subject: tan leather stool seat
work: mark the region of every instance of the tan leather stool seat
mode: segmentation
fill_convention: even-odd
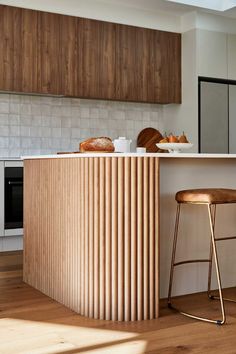
[[[176,194],[175,198],[178,203],[191,203],[206,204],[204,203],[213,204],[235,203],[236,203],[236,190],[234,189],[216,188],[208,188],[204,189],[194,189],[178,191]]]

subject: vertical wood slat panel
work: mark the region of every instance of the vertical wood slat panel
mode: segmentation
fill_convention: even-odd
[[[99,179],[99,194],[100,192],[99,201],[99,217],[100,221],[99,240],[99,248],[100,252],[99,259],[99,277],[100,281],[99,286],[99,318],[104,320],[105,316],[105,196],[104,192],[105,188],[105,159],[100,157],[99,162],[99,168],[100,172]]]
[[[74,295],[76,299],[76,304],[74,308],[73,309],[77,308],[79,313],[81,313],[81,295],[79,290],[81,285],[81,265],[80,261],[81,249],[81,240],[82,236],[80,232],[79,233],[79,228],[82,222],[81,212],[82,206],[82,199],[77,195],[80,193],[81,187],[81,178],[77,178],[77,189],[78,193],[73,193],[75,204],[75,212],[73,221],[74,223],[74,236],[76,241],[75,246],[75,250],[77,250],[79,257],[75,255],[76,262],[75,263],[75,269],[73,269],[76,279],[75,293]],[[75,174],[76,178],[80,174],[81,168],[82,159],[78,159]]]
[[[137,213],[136,215],[137,209],[137,158],[131,158],[131,320],[136,322],[137,318]]]
[[[118,201],[117,205],[118,211],[118,320],[123,322],[124,318],[124,158],[118,158]]]
[[[94,158],[94,318],[97,319],[99,318],[99,160],[98,158]]]
[[[143,160],[140,156],[137,159],[137,176],[138,180],[137,185],[137,319],[139,320],[143,319]]]
[[[158,238],[159,232],[159,172],[158,174],[159,168],[159,159],[155,159],[155,171],[154,169],[155,176],[155,180],[154,178],[155,184],[155,207],[154,205],[155,213],[155,235],[154,239],[155,245],[154,243],[155,264],[155,268],[154,272],[155,276],[154,275],[155,291],[155,304],[154,302],[155,310],[155,318],[159,318],[159,275],[158,277],[159,271],[159,236]]]
[[[149,232],[149,197],[148,193],[149,185],[148,172],[149,162],[148,158],[144,157],[143,160],[143,286],[142,284],[143,292],[143,318],[144,320],[148,319],[149,315],[149,295],[148,297],[149,291],[149,280],[148,276],[149,268]]]
[[[82,206],[81,213],[81,231],[80,229],[81,235],[81,245],[80,243],[81,248],[81,252],[80,256],[81,260],[81,283],[80,287],[81,291],[81,315],[84,315],[84,269],[84,227],[84,217],[85,219],[84,212],[84,207],[83,207]],[[83,206],[84,206],[84,163],[85,163],[84,159],[82,159],[81,162],[81,166],[80,177],[81,181],[80,190],[80,196]]]
[[[89,317],[93,318],[94,314],[94,159],[90,158],[89,161]]]
[[[105,268],[105,319],[110,321],[111,317],[111,295],[112,297],[111,288],[111,213],[112,215],[111,206],[111,158],[106,158],[105,161],[106,182],[105,189],[106,200],[105,207],[106,220],[105,223],[105,263],[106,261]]]
[[[147,157],[83,157],[71,159],[43,160],[25,161],[25,182],[29,188],[24,193],[25,235],[24,278],[28,283],[78,312],[90,317],[130,321],[155,318],[159,315],[158,301],[159,295],[158,273],[159,271],[158,242],[159,223],[158,218],[159,198],[158,159]]]
[[[111,277],[112,284],[111,282],[112,290],[112,313],[111,320],[118,320],[118,265],[117,267],[118,259],[118,253],[117,255],[118,248],[117,239],[118,235],[117,230],[118,230],[117,209],[117,198],[118,200],[117,191],[117,184],[118,180],[117,175],[117,162],[118,162],[116,158],[112,158],[112,178],[111,185],[112,189],[111,191],[112,195],[111,206],[112,213],[111,217],[112,221],[111,242],[111,261],[112,259],[111,268],[112,272]]]
[[[84,271],[85,275],[84,286],[84,315],[87,316],[89,315],[89,261],[89,163],[88,158],[84,158],[84,180],[85,178],[84,185],[84,244],[84,267],[85,267]]]
[[[124,299],[124,309],[125,307],[124,320],[129,322],[131,318],[131,261],[131,233],[130,235],[131,227],[131,215],[130,211],[131,193],[131,158],[126,158],[124,162],[125,163],[124,168],[125,177],[124,186],[124,292],[125,290]]]
[[[154,182],[157,177],[154,173],[155,160],[151,156],[149,164],[149,319],[153,319],[154,317],[155,287],[154,271],[155,269],[155,256],[154,258],[155,252],[155,248],[154,250],[155,245],[154,241],[155,229],[155,211],[154,207],[155,203],[155,188]]]

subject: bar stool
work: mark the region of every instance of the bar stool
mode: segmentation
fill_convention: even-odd
[[[216,204],[223,204],[236,203],[236,190],[232,189],[226,189],[210,188],[208,189],[201,189],[183,190],[176,193],[175,199],[177,202],[177,206],[175,226],[170,275],[168,298],[168,307],[174,309],[180,313],[191,318],[220,325],[224,324],[226,320],[224,304],[224,300],[235,302],[234,300],[223,298],[220,272],[217,252],[216,241],[220,241],[232,239],[236,239],[236,236],[216,238],[214,230],[216,215]],[[190,313],[184,312],[172,305],[171,300],[171,296],[173,279],[174,267],[189,263],[194,263],[197,262],[209,262],[208,277],[208,287],[207,292],[209,299],[216,299],[220,300],[222,320],[217,320],[196,316]],[[176,249],[177,243],[178,232],[180,213],[181,204],[198,204],[207,206],[211,235],[210,240],[210,250],[209,259],[200,259],[186,260],[178,262],[175,262]],[[214,257],[215,262],[217,282],[218,285],[219,297],[211,294],[212,259]]]

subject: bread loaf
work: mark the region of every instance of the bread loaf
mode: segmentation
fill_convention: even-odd
[[[107,137],[99,137],[95,138],[90,138],[80,143],[80,152],[114,152],[114,146],[111,139]]]

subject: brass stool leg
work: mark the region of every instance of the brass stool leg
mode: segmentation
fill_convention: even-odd
[[[175,263],[175,258],[177,241],[179,221],[180,209],[180,203],[178,203],[177,207],[175,227],[174,236],[172,256],[170,275],[170,279],[168,295],[168,307],[173,309],[182,314],[188,317],[199,320],[220,325],[225,324],[225,313],[221,282],[219,268],[218,259],[215,241],[214,229],[215,221],[215,205],[211,206],[210,204],[207,204],[211,235],[211,248],[210,259],[186,261]],[[181,264],[197,262],[210,262],[209,266],[208,279],[208,291],[211,284],[210,278],[211,278],[212,265],[212,261],[211,252],[214,257],[215,262],[217,279],[219,291],[219,297],[221,306],[222,320],[214,320],[202,317],[196,316],[178,309],[171,304],[171,297],[173,278],[174,267]]]
[[[176,250],[178,231],[179,222],[180,210],[181,204],[179,203],[177,204],[176,217],[174,235],[173,245],[172,254],[171,266],[170,273],[169,287],[168,296],[168,306],[171,307],[171,296],[173,280],[174,265],[175,261]]]
[[[208,213],[209,217],[211,234],[212,244],[213,254],[215,262],[216,269],[216,273],[218,285],[220,302],[222,315],[222,319],[221,321],[219,320],[216,321],[217,324],[224,324],[225,322],[225,314],[224,303],[222,293],[222,288],[220,274],[219,267],[218,258],[215,240],[214,227],[214,218],[213,213],[211,209],[211,205],[209,203],[208,206]]]
[[[214,297],[215,296],[211,295],[211,287],[212,269],[212,265],[213,253],[213,249],[212,240],[210,240],[210,246],[209,261],[208,278],[208,287],[207,294],[209,298],[210,299],[214,299]],[[212,211],[213,229],[215,232],[215,228],[216,210],[216,204],[212,205]]]

